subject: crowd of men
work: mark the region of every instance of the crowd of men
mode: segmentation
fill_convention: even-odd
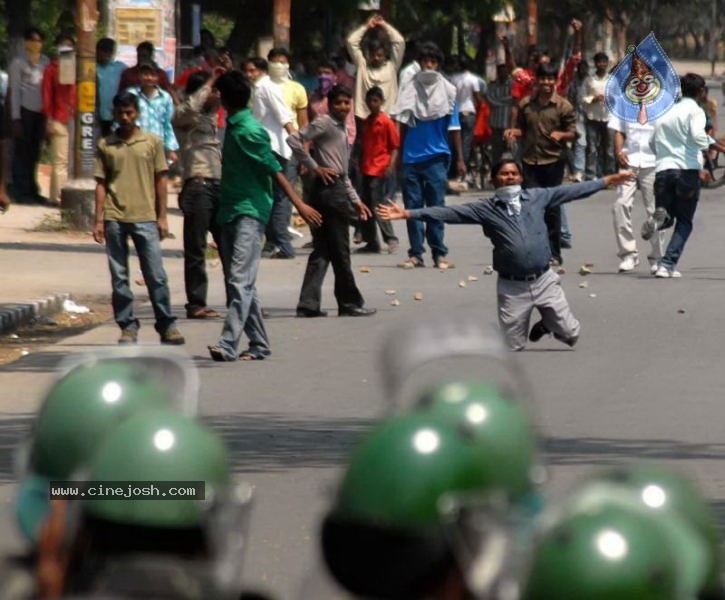
[[[97,41],[98,127],[103,137],[98,145],[95,240],[106,245],[113,289],[112,302],[123,345],[137,341],[139,322],[134,315],[128,265],[128,237],[137,248],[162,344],[185,343],[174,321],[159,243],[168,233],[166,188],[170,165],[181,173],[180,207],[184,215],[186,314],[190,319],[213,319],[221,316],[207,305],[206,252],[210,233],[224,266],[228,310],[220,341],[208,347],[213,360],[261,360],[270,354],[261,305],[254,289],[260,258],[294,259],[292,208],[311,225],[311,249],[297,306],[298,317],[324,317],[320,291],[330,263],[335,275],[335,296],[340,316],[372,316],[376,310],[366,306],[351,269],[350,226],[359,253],[397,252],[400,242],[388,220],[407,217],[408,255],[398,266],[407,269],[425,268],[426,242],[436,268],[454,269],[445,241],[444,221],[481,223],[494,244],[494,266],[501,280],[524,289],[499,294],[520,307],[501,302],[498,313],[512,348],[523,348],[532,308],[539,308],[543,320],[527,335],[533,342],[550,332],[572,346],[579,332],[550,267],[563,264],[562,250],[573,245],[563,203],[596,192],[602,184],[576,187],[582,181],[619,185],[613,212],[620,273],[633,272],[640,263],[631,218],[635,190],[640,189],[648,216],[640,235],[652,245],[648,256],[651,273],[659,278],[678,278],[677,263],[690,233],[699,191],[703,152],[722,147],[713,140],[716,125],[700,107],[712,112],[703,78],[690,74],[682,78],[682,100],[656,123],[627,123],[609,114],[604,95],[611,60],[605,53],[595,53],[593,74],[582,57],[582,23],[573,19],[571,51],[558,69],[546,52],[531,47],[524,68],[515,65],[507,36],[499,36],[505,58],[490,85],[473,72],[468,56],[446,57],[433,42],[417,42],[405,67],[406,43],[400,32],[377,14],[350,33],[337,61],[320,59],[295,78],[289,50],[281,48],[237,61],[205,31],[193,62],[173,82],[154,60],[154,44],[145,41],[137,47],[137,64],[129,67],[114,58],[115,42],[107,37]],[[11,191],[17,202],[42,202],[34,174],[44,128],[47,132],[52,158],[51,203],[58,204],[68,165],[68,133],[73,114],[74,84],[61,83],[57,58],[50,62],[41,52],[43,36],[36,28],[27,30],[25,52],[10,65],[9,96],[14,143]],[[444,206],[450,179],[467,176],[477,145],[487,161],[500,213],[465,217],[443,211],[419,212]],[[538,245],[535,264],[519,255],[542,231],[549,242]],[[62,33],[54,40],[59,54],[73,49],[73,37]],[[502,263],[496,240],[502,231],[513,257]],[[391,212],[388,205],[400,188],[405,211]],[[548,291],[532,295],[539,300],[519,303],[534,285]],[[565,193],[558,191],[567,169],[573,188]],[[674,225],[673,238],[665,249],[662,230]],[[540,228],[538,211],[528,199],[540,197],[543,221]],[[517,221],[529,212],[533,221],[528,230]],[[511,227],[522,236],[518,244],[509,240]],[[249,339],[249,349],[239,348],[243,332]],[[545,279],[559,291],[552,297]],[[555,188],[548,196],[534,190]],[[605,177],[621,168],[622,176]]]

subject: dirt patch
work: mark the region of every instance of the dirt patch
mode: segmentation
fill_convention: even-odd
[[[77,305],[87,307],[91,311],[87,313],[76,313],[61,311],[49,317],[42,317],[35,323],[21,328],[10,334],[0,336],[0,365],[12,362],[45,346],[52,345],[68,337],[80,334],[100,324],[108,321],[113,315],[109,296],[74,296],[73,300]]]

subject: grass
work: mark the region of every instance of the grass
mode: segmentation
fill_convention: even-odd
[[[70,228],[68,223],[63,218],[62,211],[59,210],[52,213],[46,213],[41,220],[33,227],[32,231],[37,232],[53,233],[62,232],[67,232]]]

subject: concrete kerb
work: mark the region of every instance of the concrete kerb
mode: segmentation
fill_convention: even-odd
[[[64,301],[71,297],[70,293],[58,293],[43,298],[27,300],[19,303],[14,303],[0,304],[0,336],[11,333],[22,326],[30,324],[39,317],[44,316],[50,316],[62,310]]]

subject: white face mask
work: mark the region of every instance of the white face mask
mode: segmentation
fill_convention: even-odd
[[[500,187],[495,190],[495,195],[504,201],[508,198],[513,198],[520,195],[522,190],[521,185],[509,185]]]
[[[510,185],[500,187],[495,190],[495,196],[502,201],[506,203],[509,215],[519,214],[521,210],[520,195],[521,197],[521,185]]]
[[[269,74],[270,78],[276,81],[280,81],[289,78],[289,73],[290,71],[289,64],[280,62],[269,62]]]
[[[435,70],[423,70],[415,75],[415,79],[424,85],[428,85],[436,82],[441,76],[439,72]]]

